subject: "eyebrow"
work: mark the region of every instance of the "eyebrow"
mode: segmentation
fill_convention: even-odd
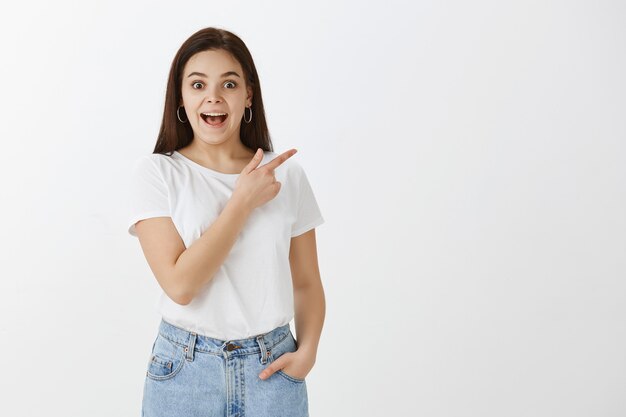
[[[220,76],[223,78],[231,75],[241,78],[237,72],[233,71],[229,71],[224,73]],[[200,76],[205,78],[209,78],[208,77],[206,74],[198,72],[192,72],[186,77],[188,78],[194,75]]]

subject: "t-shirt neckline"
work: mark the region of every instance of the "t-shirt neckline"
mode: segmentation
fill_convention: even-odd
[[[208,173],[214,176],[226,179],[236,179],[241,173],[225,173],[211,169],[200,164],[199,164],[192,160],[188,158],[176,150],[172,153],[180,159],[193,167],[198,170],[202,172]]]

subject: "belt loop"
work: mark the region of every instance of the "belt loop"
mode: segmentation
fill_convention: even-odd
[[[186,355],[185,355],[187,360],[189,361],[193,361],[194,357],[195,344],[197,336],[196,332],[191,332],[190,334],[190,338],[188,344],[185,348]]]
[[[267,351],[263,335],[260,335],[256,337],[256,339],[261,351],[261,364],[265,364],[267,363],[267,359],[269,352]]]

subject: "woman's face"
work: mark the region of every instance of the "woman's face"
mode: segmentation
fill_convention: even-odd
[[[239,63],[226,51],[222,50],[201,51],[190,58],[186,64],[183,72],[182,89],[182,105],[194,133],[194,140],[201,140],[208,144],[220,144],[229,140],[240,141],[240,124],[244,114],[245,107],[251,106],[252,88],[246,86],[242,69]],[[204,117],[201,113],[227,113],[226,119],[222,117]],[[182,108],[179,113],[183,116]]]

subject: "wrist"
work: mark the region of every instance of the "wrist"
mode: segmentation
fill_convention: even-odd
[[[308,356],[312,358],[314,362],[317,353],[317,349],[315,346],[307,345],[298,345],[297,350]]]
[[[234,194],[233,194],[226,204],[226,206],[240,214],[247,217],[251,213],[252,209],[250,209],[249,205],[241,198]]]

